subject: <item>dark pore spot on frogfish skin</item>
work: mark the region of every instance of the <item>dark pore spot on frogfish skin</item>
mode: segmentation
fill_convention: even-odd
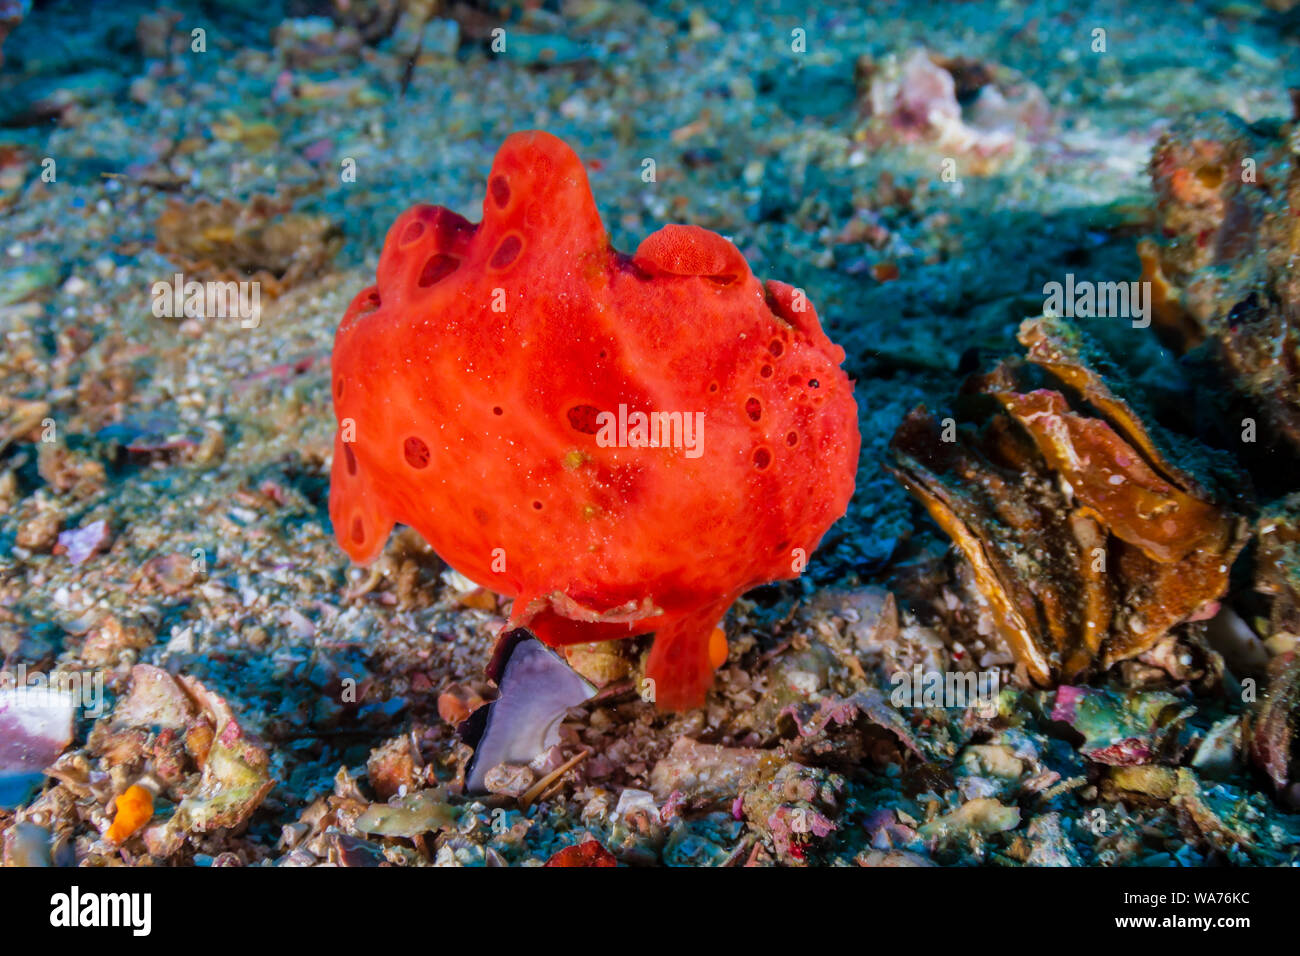
[[[762,413],[761,402],[756,397],[749,397],[745,404],[745,410],[749,418],[756,422],[760,420]]]
[[[512,234],[505,237],[498,246],[489,263],[490,267],[494,269],[503,269],[509,266],[518,258],[523,246],[522,239],[517,235]]]
[[[357,544],[363,544],[365,536],[363,520],[359,515],[353,518],[351,526],[351,537],[353,542]]]
[[[349,475],[355,476],[357,472],[357,464],[355,455],[349,443],[344,442],[343,447],[346,469]]]
[[[417,281],[420,287],[429,287],[435,284],[456,270],[459,264],[456,258],[440,253],[430,257],[426,262]]]
[[[489,187],[494,202],[498,208],[504,209],[509,203],[511,196],[511,191],[505,176],[497,175],[490,178]]]
[[[423,440],[415,436],[411,436],[405,439],[403,446],[403,454],[408,464],[417,469],[422,469],[428,466],[430,458],[429,448]]]
[[[569,409],[566,414],[570,424],[576,431],[593,436],[598,433],[600,427],[597,421],[600,411],[597,407],[589,405],[578,405]]]
[[[753,458],[755,466],[758,470],[764,470],[770,465],[771,459],[771,453],[767,448],[761,447],[754,451]]]
[[[403,232],[400,242],[401,245],[405,246],[415,242],[424,234],[425,230],[424,222],[416,221],[410,223]]]

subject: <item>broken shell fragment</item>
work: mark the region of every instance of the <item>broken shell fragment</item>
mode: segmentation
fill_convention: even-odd
[[[137,664],[132,667],[130,689],[127,695],[118,701],[112,715],[112,725],[119,727],[155,727],[180,731],[196,716],[196,709],[193,702],[173,676],[163,669],[147,664]]]
[[[110,536],[107,521],[99,520],[80,528],[62,531],[58,536],[58,546],[73,565],[79,565],[107,546]]]
[[[500,637],[487,677],[497,683],[500,693],[497,699],[477,709],[457,728],[462,740],[474,749],[474,755],[467,769],[466,786],[467,793],[485,793],[488,772],[500,764],[526,764],[559,742],[559,725],[567,711],[594,696],[596,689],[525,629],[517,628]]]
[[[759,749],[727,747],[715,744],[704,744],[683,735],[676,740],[667,754],[655,764],[650,776],[650,786],[655,797],[664,802],[676,792],[681,800],[692,806],[717,804],[734,796],[759,768],[769,755]]]
[[[52,854],[51,833],[47,828],[28,821],[20,821],[7,828],[3,835],[3,866],[8,867],[50,867],[54,865]]]
[[[1170,693],[1132,691],[1125,693],[1063,685],[1057,691],[1051,718],[1065,723],[1085,738],[1079,751],[1094,762],[1119,766],[1149,763],[1172,745],[1186,719],[1195,713],[1195,708],[1182,707],[1179,699]]]
[[[1020,810],[1013,806],[1005,806],[995,799],[987,797],[979,797],[968,801],[952,811],[920,827],[919,835],[931,845],[941,846],[955,840],[967,839],[972,835],[987,836],[1016,828],[1020,823]]]
[[[427,833],[453,827],[457,820],[456,809],[447,803],[445,794],[440,788],[420,792],[396,798],[386,804],[372,804],[354,821],[353,828],[362,833],[383,836],[412,838]]]
[[[43,779],[42,771],[55,761],[72,740],[74,718],[78,702],[74,695],[47,687],[19,686],[0,689],[0,808],[13,807],[22,804]]]
[[[244,824],[276,784],[269,772],[269,754],[264,744],[243,727],[227,701],[194,678],[179,674],[176,679],[211,727],[211,737],[204,760],[198,761],[202,768],[198,787],[185,795],[172,819],[175,825],[199,832],[209,832],[218,828],[236,828]]]
[[[493,767],[486,772],[483,783],[485,789],[490,793],[518,799],[532,787],[537,777],[529,766],[515,764],[503,763]]]

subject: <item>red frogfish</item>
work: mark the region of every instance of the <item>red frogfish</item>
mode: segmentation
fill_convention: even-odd
[[[379,556],[396,521],[413,527],[448,564],[475,583],[513,599],[509,627],[527,627],[551,647],[654,633],[642,690],[664,710],[700,706],[728,649],[719,622],[738,595],[761,584],[794,577],[852,497],[860,440],[851,382],[840,367],[845,353],[828,339],[803,291],[780,282],[757,280],[732,242],[701,227],[669,224],[646,238],[631,257],[612,249],[579,158],[563,141],[543,131],[511,134],[495,156],[478,225],[443,207],[418,204],[401,215],[386,235],[374,284],[356,295],[337,329],[332,358],[332,390],[337,421],[329,509],[338,542],[354,561],[365,564]]]

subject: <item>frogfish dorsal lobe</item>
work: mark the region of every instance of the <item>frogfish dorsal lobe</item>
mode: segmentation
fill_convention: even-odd
[[[646,238],[631,257],[612,249],[578,156],[555,136],[535,131],[510,135],[494,158],[479,225],[441,207],[419,204],[401,215],[387,233],[374,285],[359,292],[335,335],[331,384],[337,421],[329,511],[340,546],[360,564],[376,559],[396,521],[412,526],[453,568],[483,586],[514,599],[510,626],[526,626],[551,646],[655,634],[646,670],[660,708],[682,709],[702,704],[720,657],[717,629],[730,603],[748,588],[794,576],[851,498],[860,443],[852,384],[839,366],[845,353],[828,339],[803,292],[778,281],[759,282],[733,243],[698,226],[668,225]]]

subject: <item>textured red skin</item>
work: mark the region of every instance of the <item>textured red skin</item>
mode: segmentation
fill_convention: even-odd
[[[395,521],[413,526],[448,563],[474,582],[515,599],[510,626],[527,626],[551,646],[656,633],[647,669],[660,708],[682,709],[701,704],[712,681],[708,638],[738,594],[766,582],[795,577],[827,529],[844,513],[852,492],[860,442],[851,382],[839,367],[845,354],[823,334],[815,312],[798,291],[779,282],[759,283],[734,245],[704,228],[669,225],[645,239],[633,258],[613,250],[594,204],[582,163],[562,141],[541,131],[509,136],[495,158],[479,226],[437,206],[414,206],[393,223],[381,253],[376,284],[355,297],[336,332],[331,384],[337,420],[329,512],[341,546],[358,563],[377,558]],[[621,403],[633,411],[704,412],[702,455],[690,459],[682,448],[601,447],[568,416],[575,405],[616,412]],[[413,437],[427,446],[427,465],[418,447],[411,461],[405,451]]]
[[[543,866],[547,867],[617,867],[617,860],[613,854],[597,841],[589,840],[582,843],[566,847],[553,854]]]

